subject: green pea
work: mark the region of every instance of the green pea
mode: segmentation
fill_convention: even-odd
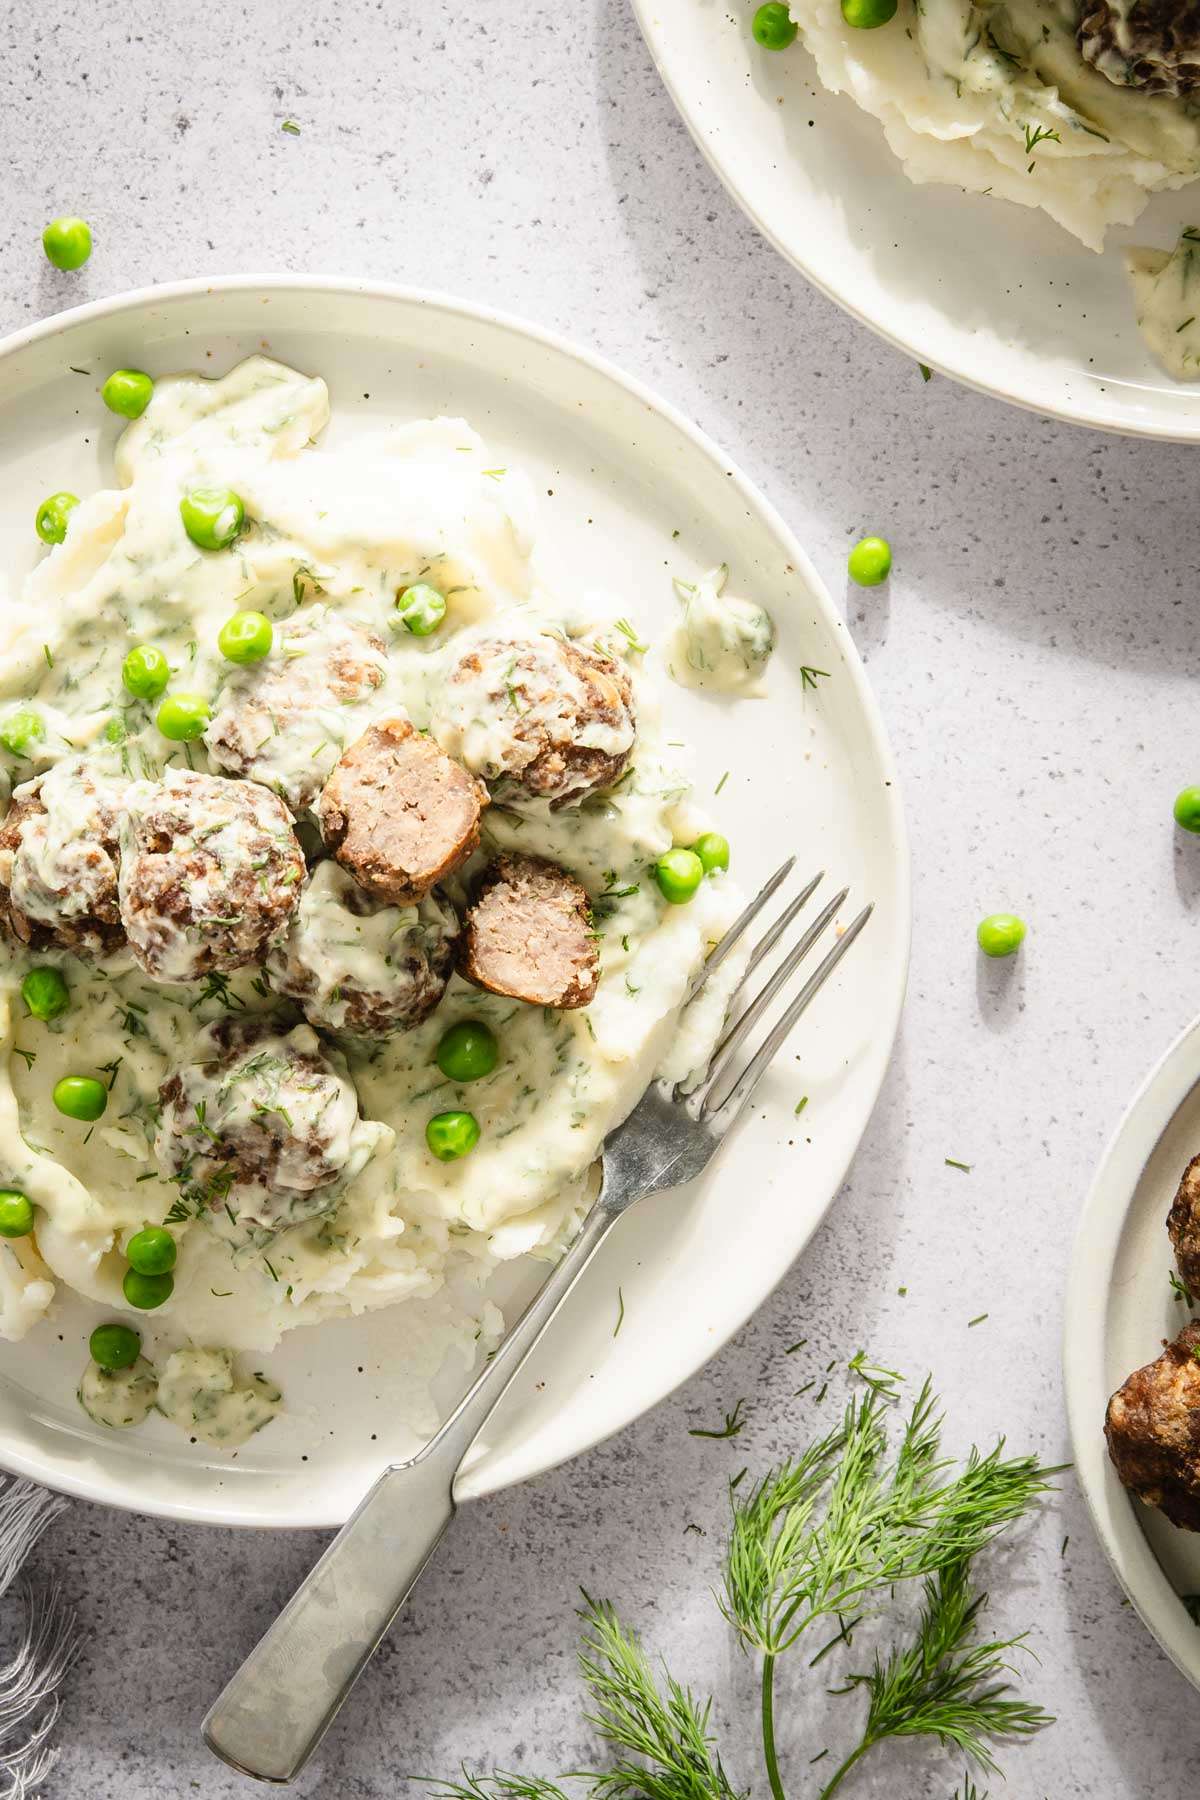
[[[174,741],[192,741],[202,736],[211,718],[211,709],[208,702],[203,696],[191,693],[169,695],[159,707],[156,717],[157,728],[163,736]]]
[[[45,724],[40,714],[31,709],[21,709],[9,715],[0,728],[0,744],[14,755],[28,757],[34,744],[45,738]]]
[[[21,981],[21,993],[31,1015],[40,1020],[50,1020],[65,1012],[70,1004],[70,995],[67,983],[60,970],[52,965],[32,968]]]
[[[271,623],[262,613],[254,611],[239,611],[230,617],[218,634],[218,648],[226,659],[236,664],[250,664],[264,659],[270,652],[273,642],[273,629]]]
[[[100,1367],[111,1370],[119,1370],[132,1366],[141,1353],[142,1341],[139,1333],[127,1326],[117,1323],[106,1323],[94,1329],[89,1338],[89,1352],[93,1361]]]
[[[122,681],[127,691],[134,697],[147,700],[158,698],[166,689],[170,676],[170,668],[165,654],[153,644],[138,644],[127,653],[122,666]]]
[[[147,407],[154,391],[154,382],[150,376],[141,371],[129,369],[118,369],[107,378],[101,390],[101,396],[106,406],[114,413],[131,420],[140,417]]]
[[[19,1238],[27,1235],[32,1231],[34,1223],[34,1208],[27,1196],[18,1190],[0,1189],[0,1238]]]
[[[86,221],[76,216],[60,216],[49,222],[43,230],[42,241],[45,254],[53,266],[63,271],[72,271],[82,266],[91,255],[92,239],[90,228]]]
[[[730,847],[728,841],[721,833],[707,832],[697,839],[692,848],[701,861],[705,874],[710,874],[717,870],[728,870],[730,859]]]
[[[841,0],[841,11],[846,23],[857,29],[874,29],[886,24],[894,17],[897,10],[898,0]]]
[[[754,39],[761,47],[779,52],[789,47],[797,36],[797,26],[790,16],[788,6],[779,0],[767,0],[766,4],[759,6],[753,17],[751,29]]]
[[[990,957],[999,958],[1011,955],[1019,948],[1026,935],[1026,924],[1016,915],[1009,913],[998,913],[984,918],[977,927],[977,941],[981,950]]]
[[[879,537],[866,537],[853,547],[848,556],[848,571],[851,578],[858,585],[870,587],[882,584],[890,574],[892,563],[892,551],[887,541]]]
[[[65,490],[52,495],[41,504],[35,518],[35,529],[40,540],[49,545],[57,545],[64,541],[67,529],[68,514],[80,503],[78,497]]]
[[[438,628],[445,616],[447,608],[445,598],[440,591],[426,583],[417,583],[399,591],[396,602],[396,609],[407,630],[414,635],[423,636],[430,635]]]
[[[671,904],[683,904],[691,900],[702,882],[705,871],[700,855],[693,849],[676,847],[666,851],[655,866],[655,879],[664,898]]]
[[[436,1064],[446,1076],[457,1082],[469,1082],[488,1075],[495,1068],[499,1053],[498,1043],[492,1030],[484,1023],[464,1020],[452,1025],[442,1036],[436,1051]]]
[[[182,521],[189,538],[203,550],[215,551],[228,547],[242,529],[245,515],[242,499],[230,488],[204,488],[193,490],[183,497],[179,505]]]
[[[106,724],[104,734],[105,741],[110,744],[117,745],[124,743],[128,735],[124,720],[118,715],[113,715]]]
[[[161,1227],[147,1227],[134,1234],[127,1245],[125,1254],[130,1267],[144,1275],[156,1275],[168,1272],[174,1268],[177,1258],[177,1249],[175,1241],[170,1232]]]
[[[165,1303],[171,1296],[174,1286],[174,1279],[172,1273],[146,1274],[131,1267],[126,1271],[122,1285],[125,1299],[132,1306],[140,1310],[153,1310]]]
[[[1185,830],[1195,833],[1200,833],[1200,787],[1193,786],[1184,789],[1177,796],[1174,803],[1174,819]]]
[[[54,1087],[52,1098],[57,1109],[66,1116],[82,1121],[95,1121],[103,1115],[107,1106],[108,1094],[103,1082],[93,1077],[68,1076],[61,1079]]]
[[[428,1121],[425,1134],[428,1147],[435,1157],[443,1161],[455,1160],[469,1153],[478,1142],[481,1134],[478,1122],[472,1114],[465,1111],[451,1110],[436,1114]]]

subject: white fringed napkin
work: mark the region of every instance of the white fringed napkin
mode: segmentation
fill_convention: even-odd
[[[0,1477],[0,1616],[4,1618],[6,1642],[14,1635],[10,1620],[18,1618],[10,1661],[0,1664],[0,1776],[2,1800],[28,1800],[52,1769],[56,1754],[49,1741],[59,1710],[59,1690],[76,1654],[75,1625],[56,1586],[37,1591],[21,1573],[26,1558],[43,1531],[63,1509],[66,1502],[27,1481]]]

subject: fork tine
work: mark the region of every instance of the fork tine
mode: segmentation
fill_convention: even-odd
[[[746,1103],[780,1047],[801,1015],[835,969],[868,921],[874,909],[873,901],[861,911],[811,975],[757,1051],[723,1102],[710,1113],[708,1109],[711,1087],[700,1109],[700,1115],[721,1132],[729,1127]]]
[[[774,996],[789,978],[846,899],[849,889],[843,888],[823,909],[779,966],[730,1025],[714,1050],[708,1073],[709,1090]]]
[[[722,937],[713,951],[697,972],[685,993],[682,1005],[686,1006],[699,992],[713,973],[740,939],[745,931],[793,869],[796,858],[792,856],[773,874]],[[806,896],[811,893],[823,876],[818,874],[806,890]]]
[[[784,910],[751,951],[743,978],[743,982],[770,951],[807,902],[823,878],[824,872],[820,872]]]

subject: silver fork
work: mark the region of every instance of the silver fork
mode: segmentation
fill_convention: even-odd
[[[604,1141],[600,1191],[575,1240],[440,1430],[413,1460],[388,1467],[210,1709],[201,1729],[210,1750],[238,1770],[263,1781],[287,1783],[298,1775],[391,1625],[456,1513],[454,1482],[470,1447],[607,1234],[627,1208],[644,1196],[689,1182],[708,1165],[791,1029],[863,929],[874,907],[866,905],[831,947],[739,1073],[738,1053],[750,1033],[847,899],[845,888],[829,901],[725,1031],[700,1082],[690,1092],[663,1082],[653,1084],[625,1121]],[[793,870],[793,857],[772,876],[727,932],[692,982],[686,998],[693,999]],[[750,952],[746,976],[770,953],[824,878],[818,873],[788,905]]]

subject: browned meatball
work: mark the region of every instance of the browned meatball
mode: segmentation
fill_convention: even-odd
[[[1144,93],[1187,95],[1200,87],[1200,0],[1097,0],[1084,0],[1077,37],[1082,57],[1116,86],[1140,89]]]
[[[275,627],[271,654],[261,662],[229,667],[204,739],[213,764],[231,774],[250,777],[275,790],[295,812],[311,807],[347,741],[362,729],[354,710],[383,684],[388,666],[385,644],[374,632],[345,619],[327,605],[310,605]]]
[[[320,1192],[350,1172],[372,1130],[358,1119],[357,1095],[340,1062],[327,1053],[309,1026],[293,1027],[268,1017],[222,1020],[197,1035],[192,1059],[164,1082],[159,1091],[160,1119],[154,1150],[163,1176],[179,1184],[184,1207],[195,1213],[228,1205],[240,1220],[276,1226],[292,1223],[325,1209],[330,1198]]]
[[[90,957],[113,951],[125,940],[118,904],[118,814],[126,783],[102,772],[80,757],[57,763],[43,775],[18,787],[0,830],[0,917],[17,942],[36,950],[57,947]]]
[[[435,704],[429,729],[445,749],[493,786],[498,798],[529,796],[562,808],[616,782],[628,767],[636,736],[631,684],[625,670],[603,653],[547,633],[524,640],[482,639],[449,670]]]
[[[271,946],[284,935],[299,901],[305,866],[286,807],[279,798],[260,785],[171,768],[160,782],[137,782],[128,790],[122,828],[119,892],[121,915],[133,954],[147,974],[164,982],[187,981],[261,961]]]
[[[1200,1323],[1189,1323],[1156,1360],[1132,1373],[1108,1403],[1105,1430],[1110,1455],[1121,1482],[1146,1502],[1159,1508],[1171,1522],[1188,1530],[1200,1530],[1200,1359]]]
[[[1175,1254],[1180,1274],[1185,1284],[1193,1294],[1200,1296],[1200,1157],[1195,1157],[1186,1167],[1167,1219],[1167,1228]]]
[[[452,972],[460,926],[454,909],[435,889],[404,909],[372,899],[336,861],[320,862],[306,886],[286,939],[271,953],[266,966],[275,990],[298,1001],[313,1026],[366,1036],[381,1036],[420,1024],[439,1004]]]
[[[417,732],[405,718],[394,717],[374,723],[342,756],[322,793],[318,810],[325,845],[363,888],[380,900],[402,905],[417,899],[461,864],[479,844],[481,810],[487,803],[486,789],[428,738]]]
[[[599,978],[599,961],[592,927],[589,898],[583,887],[557,865],[528,855],[499,855],[482,874],[465,917],[459,957],[460,972],[479,987],[537,1005],[570,1010],[588,1005],[594,996]]]

